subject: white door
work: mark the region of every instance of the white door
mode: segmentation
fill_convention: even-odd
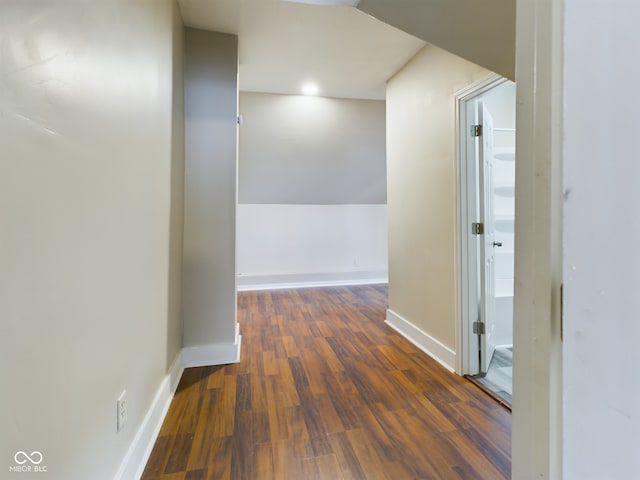
[[[481,320],[484,324],[485,333],[480,336],[480,367],[481,373],[486,373],[495,350],[496,326],[495,260],[494,248],[500,244],[495,241],[494,229],[493,152],[493,120],[489,112],[482,102],[478,104],[478,117],[479,123],[482,127],[482,132],[479,143],[479,184],[480,214],[481,220],[484,225],[484,235],[480,235],[480,275],[481,309]]]

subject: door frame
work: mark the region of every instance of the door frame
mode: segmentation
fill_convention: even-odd
[[[456,267],[455,272],[456,294],[456,344],[458,355],[456,355],[456,373],[463,375],[478,374],[480,367],[479,355],[475,355],[471,352],[479,352],[480,344],[478,336],[472,333],[472,323],[478,319],[480,303],[479,292],[479,255],[477,243],[471,241],[471,223],[479,221],[476,193],[477,185],[476,153],[475,138],[470,136],[467,126],[471,124],[467,107],[481,95],[507,81],[507,79],[496,74],[491,74],[457,92],[454,97],[456,144],[456,238]]]

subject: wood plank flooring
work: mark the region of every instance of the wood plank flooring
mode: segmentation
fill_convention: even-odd
[[[143,480],[252,479],[378,479],[497,480],[510,478],[511,414],[467,380],[453,375],[384,324],[387,301],[386,285],[288,290],[239,293],[238,315],[242,337],[241,363],[223,366],[186,369],[143,475]]]

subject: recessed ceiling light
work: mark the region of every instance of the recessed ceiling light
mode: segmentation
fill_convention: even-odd
[[[316,95],[319,93],[319,89],[317,85],[313,83],[308,83],[304,85],[303,84],[302,91],[304,95]]]

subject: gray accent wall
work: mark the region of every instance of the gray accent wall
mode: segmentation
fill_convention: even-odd
[[[183,265],[184,331],[184,347],[235,342],[236,324],[235,255],[235,223],[237,155],[237,107],[238,41],[237,36],[189,28],[185,28],[185,140],[186,144],[184,250]]]
[[[242,92],[240,96],[240,113],[243,119],[239,139],[239,204],[386,204],[385,101],[358,100]]]

